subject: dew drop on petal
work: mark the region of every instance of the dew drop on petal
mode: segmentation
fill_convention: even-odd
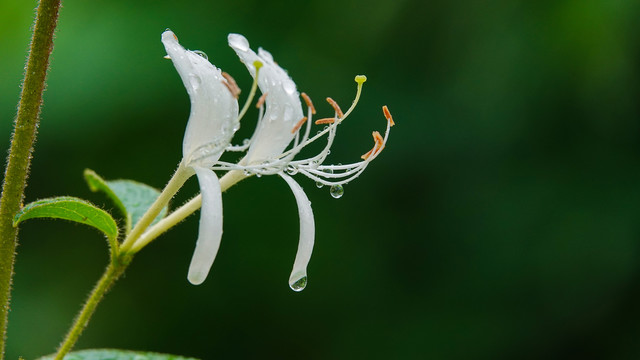
[[[295,281],[291,281],[289,285],[292,290],[298,292],[304,290],[307,284],[307,277],[306,275]]]
[[[320,182],[318,180],[316,183],[316,186],[317,188],[321,188],[325,185]]]
[[[200,77],[194,74],[189,74],[189,81],[191,86],[193,90],[198,90],[201,84],[201,80]]]
[[[344,193],[344,189],[342,185],[332,185],[330,189],[330,193],[332,197],[337,199],[338,198],[342,197]]]
[[[245,51],[249,50],[249,44],[247,40],[244,36],[237,34],[230,34],[228,39],[229,43],[230,46],[241,51]]]
[[[288,80],[283,81],[282,86],[286,93],[290,95],[295,93],[296,89],[296,87],[293,81],[286,79]]]
[[[194,53],[198,55],[207,60],[208,60],[208,55],[204,52],[200,50],[193,50]]]

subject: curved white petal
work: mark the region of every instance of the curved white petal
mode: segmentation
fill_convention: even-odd
[[[191,109],[183,143],[183,156],[188,164],[192,161],[203,167],[209,166],[217,161],[239,126],[238,115],[238,103],[225,84],[226,81],[222,75],[221,70],[211,64],[208,60],[192,51],[187,50],[179,44],[178,39],[172,31],[165,31],[162,35],[162,41],[166,50],[181,78],[190,97],[191,103]]]
[[[295,136],[292,131],[296,124],[304,117],[299,94],[293,81],[282,68],[275,63],[271,54],[265,50],[259,49],[257,54],[250,49],[248,41],[244,36],[237,34],[229,34],[228,39],[229,44],[235,51],[254,78],[256,71],[254,61],[260,61],[263,65],[259,72],[258,85],[262,93],[267,93],[265,114],[263,118],[258,124],[247,157],[248,163],[255,163],[277,158],[283,152]]]
[[[198,167],[194,167],[200,186],[202,197],[202,205],[200,218],[198,239],[188,272],[188,279],[192,284],[197,285],[201,284],[206,278],[213,263],[219,248],[222,235],[222,195],[219,181],[216,175],[213,171],[206,168]]]
[[[311,203],[308,199],[301,186],[292,178],[284,173],[278,174],[285,180],[291,189],[295,197],[297,203],[300,220],[300,238],[297,252],[292,271],[289,280],[290,287],[295,291],[299,291],[303,290],[307,282],[307,266],[310,260],[314,244],[315,230],[315,226]]]

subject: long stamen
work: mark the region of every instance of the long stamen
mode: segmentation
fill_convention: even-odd
[[[316,125],[327,124],[332,124],[337,120],[334,118],[325,118],[317,120],[315,122]]]
[[[256,104],[256,108],[260,109],[264,104],[266,100],[268,93],[265,93],[261,95]]]
[[[390,126],[394,126],[395,124],[393,120],[393,118],[389,111],[388,107],[385,104],[382,108],[384,116],[388,121],[390,125]]]
[[[336,115],[338,119],[342,119],[344,116],[343,112],[342,111],[336,101],[329,97],[326,98],[326,99],[329,104],[334,108]]]
[[[303,117],[294,127],[291,132],[292,134],[297,132],[308,119],[307,117]]]
[[[353,110],[357,104],[361,95],[363,84],[366,80],[366,76],[362,75],[355,76],[355,81],[357,84],[357,90],[355,98],[351,106],[343,116],[339,120],[332,124],[328,127],[306,141],[302,143],[296,147],[292,148],[281,155],[281,159],[285,157],[292,153],[298,153],[301,149],[303,147],[313,142],[323,136],[327,133],[332,130],[345,119]]]
[[[306,103],[309,109],[311,109],[312,114],[316,115],[316,110],[310,98],[306,93],[302,92],[301,95]]]
[[[255,69],[255,75],[248,98],[247,99],[238,117],[239,120],[241,120],[247,111],[256,93],[258,82],[258,77],[260,68],[264,65],[259,61],[255,61],[253,65],[254,65]]]
[[[232,76],[225,72],[222,72],[222,76],[225,78],[226,82],[223,81],[223,83],[229,90],[234,98],[238,99],[241,92],[241,90],[238,86],[235,80]]]

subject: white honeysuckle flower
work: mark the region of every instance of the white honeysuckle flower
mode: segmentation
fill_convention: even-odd
[[[292,190],[298,206],[300,221],[300,239],[296,257],[289,281],[290,288],[300,292],[307,284],[307,266],[310,259],[314,243],[315,227],[313,214],[309,200],[301,187],[290,175],[300,173],[316,181],[319,186],[330,185],[332,197],[340,197],[343,192],[342,185],[358,177],[372,160],[376,158],[385,146],[390,129],[394,124],[387,107],[383,107],[384,114],[388,121],[384,137],[376,131],[373,135],[375,144],[372,150],[362,156],[362,161],[345,165],[323,165],[335,137],[338,126],[353,110],[360,96],[362,85],[367,79],[363,76],[358,76],[354,79],[358,84],[356,98],[348,111],[344,114],[334,100],[326,98],[335,111],[334,117],[317,120],[315,124],[330,124],[323,130],[309,138],[315,108],[307,94],[301,93],[308,107],[307,116],[303,115],[302,104],[295,84],[283,69],[275,63],[271,54],[260,48],[257,54],[250,48],[246,38],[238,34],[230,34],[228,38],[229,43],[254,78],[256,77],[256,61],[262,64],[256,81],[263,95],[258,102],[260,112],[257,126],[250,140],[245,140],[245,146],[229,146],[228,150],[243,151],[248,149],[247,154],[238,164],[219,162],[211,168],[215,170],[242,170],[247,175],[262,175],[277,174],[283,178]],[[321,152],[314,156],[303,160],[292,160],[302,149],[327,133],[327,144]],[[306,124],[305,132],[300,140],[300,128]],[[293,141],[293,145],[287,150],[286,149]]]
[[[167,52],[167,58],[171,59],[182,80],[190,98],[191,106],[190,114],[183,141],[183,158],[181,166],[197,175],[202,196],[202,205],[198,238],[188,274],[188,280],[194,284],[201,284],[205,279],[217,254],[222,234],[222,198],[219,180],[212,168],[229,144],[234,134],[239,127],[238,104],[233,89],[234,84],[230,84],[228,79],[222,71],[211,64],[203,53],[187,50],[180,45],[174,33],[168,30],[162,34],[162,42]]]
[[[257,54],[250,49],[248,41],[242,35],[229,34],[229,43],[254,78],[254,84],[246,104],[239,114],[236,98],[240,92],[232,78],[211,64],[201,53],[184,49],[170,30],[162,34],[162,42],[180,75],[191,99],[191,111],[184,139],[182,167],[197,175],[201,189],[202,206],[198,239],[187,277],[196,286],[204,281],[212,265],[219,247],[222,233],[222,210],[221,185],[214,171],[229,171],[236,182],[246,177],[276,174],[283,178],[293,192],[298,208],[300,223],[300,237],[297,253],[289,280],[290,287],[297,292],[303,290],[307,282],[307,268],[314,244],[315,226],[311,204],[302,188],[290,175],[300,173],[314,180],[318,186],[331,185],[331,196],[338,198],[342,195],[343,185],[359,176],[371,161],[377,157],[385,146],[393,120],[385,105],[383,111],[388,123],[384,136],[374,131],[374,147],[357,162],[345,165],[323,165],[335,137],[338,125],[353,111],[359,99],[366,76],[356,76],[357,90],[352,106],[344,113],[333,99],[326,98],[335,111],[333,117],[316,120],[315,124],[328,124],[311,138],[312,116],[317,112],[306,93],[299,94],[293,81],[282,68],[275,63],[271,54],[260,48]],[[258,122],[251,138],[245,140],[243,145],[233,146],[230,142],[258,86],[262,94],[257,104],[259,111]],[[317,155],[301,160],[293,159],[305,146],[327,135],[327,144]],[[219,161],[224,150],[248,152],[238,163]],[[307,113],[304,117],[300,95],[307,105]],[[198,203],[194,199],[182,208]],[[302,136],[300,129],[306,125]]]

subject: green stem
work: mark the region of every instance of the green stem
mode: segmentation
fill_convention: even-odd
[[[21,208],[30,161],[36,135],[50,55],[53,48],[53,36],[57,22],[60,5],[60,0],[41,0],[38,7],[22,89],[5,175],[0,202],[0,350],[0,359],[4,359],[7,320],[10,298],[10,294],[17,241],[17,229],[12,226],[13,215]]]
[[[67,353],[72,349],[84,329],[87,325],[97,306],[105,294],[122,274],[132,259],[130,258],[125,261],[115,261],[110,263],[90,294],[90,295],[83,307],[77,316],[73,324],[59,348],[54,360],[62,360]]]
[[[91,293],[88,299],[77,316],[73,324],[56,354],[55,360],[62,360],[67,353],[71,350],[88,323],[97,306],[105,294],[123,273],[132,260],[132,255],[158,236],[181,221],[200,207],[202,197],[199,195],[183,206],[171,216],[164,219],[150,229],[141,236],[135,237],[129,236],[135,244],[128,254],[122,250],[109,265]],[[188,177],[190,173],[180,166],[162,193],[165,200],[158,201],[155,207],[162,208],[175,193]],[[226,173],[221,179],[222,192],[248,176],[237,170]],[[148,214],[151,219],[158,215],[153,205],[147,212],[143,218]],[[142,244],[135,241],[141,240]],[[142,229],[146,229],[149,224]]]
[[[167,216],[151,227],[136,240],[130,250],[131,253],[135,254],[157,237],[182,221],[201,207],[202,201],[202,196],[199,194]],[[229,172],[228,172],[220,179],[221,191],[224,192],[229,188],[238,182],[249,177],[239,170],[234,170]]]
[[[161,193],[155,201],[145,213],[124,240],[119,250],[123,253],[127,252],[135,242],[149,226],[157,216],[184,184],[193,173],[193,170],[186,168],[181,162],[178,168]]]

